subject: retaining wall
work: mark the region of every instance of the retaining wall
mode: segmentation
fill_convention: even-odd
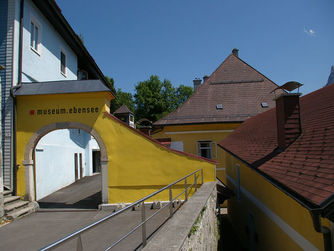
[[[202,185],[200,189],[178,210],[175,214],[152,238],[143,249],[145,251],[151,250],[164,251],[180,250],[184,251],[193,250],[217,250],[218,237],[219,237],[217,225],[216,208],[217,193],[216,188],[216,182],[209,182]]]

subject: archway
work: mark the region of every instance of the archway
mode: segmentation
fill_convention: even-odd
[[[87,125],[77,122],[57,122],[44,126],[35,132],[31,137],[26,146],[24,154],[24,159],[23,163],[25,170],[25,177],[26,197],[31,201],[36,200],[35,193],[36,185],[34,177],[34,167],[33,154],[36,147],[40,139],[47,134],[53,131],[61,129],[79,129],[84,131],[88,133],[95,138],[96,141],[99,146],[100,150],[101,179],[102,193],[102,203],[108,203],[108,157],[106,147],[102,139],[98,133],[92,128]]]

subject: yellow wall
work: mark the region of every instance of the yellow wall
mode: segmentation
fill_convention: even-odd
[[[234,226],[239,234],[244,245],[248,246],[248,236],[246,230],[249,225],[249,214],[254,214],[254,220],[255,232],[259,238],[256,244],[256,250],[303,250],[289,235],[280,228],[278,223],[273,219],[277,216],[284,222],[319,249],[323,251],[323,238],[322,234],[318,233],[314,230],[311,217],[309,211],[289,196],[273,185],[256,172],[237,159],[226,153],[227,159],[227,166],[226,170],[228,186],[234,189],[237,195],[237,165],[240,165],[240,181],[241,187],[249,193],[241,192],[240,201],[236,196],[228,201],[228,212]],[[265,207],[259,206],[258,201],[260,201]],[[329,222],[325,219],[325,224],[329,226]],[[258,200],[254,200],[250,195],[254,196]]]
[[[215,168],[214,164],[206,161],[191,157],[169,150],[139,134],[138,132],[127,127],[115,119],[105,114],[105,112],[109,112],[108,104],[112,96],[105,93],[89,93],[85,94],[44,95],[32,96],[17,96],[17,163],[21,166],[18,171],[17,176],[17,193],[22,196],[25,194],[25,183],[23,163],[24,155],[24,151],[28,141],[37,130],[47,125],[58,122],[78,122],[89,126],[95,129],[102,139],[106,147],[109,161],[108,166],[108,181],[109,203],[132,202],[198,169],[203,168],[204,172],[204,182],[215,181]],[[88,107],[92,107],[97,108],[98,112],[91,113],[61,114],[52,114],[52,109],[63,108],[67,111],[73,107],[79,108]],[[47,114],[43,115],[37,115],[37,110],[47,110]],[[168,200],[168,195],[165,194],[158,198],[164,200]],[[35,114],[31,114],[33,110]]]
[[[217,161],[216,170],[216,175],[221,181],[225,182],[225,177],[224,152],[217,144],[226,137],[241,124],[239,123],[219,123],[215,124],[195,124],[187,125],[165,126],[162,130],[158,130],[151,136],[156,139],[163,138],[171,138],[171,141],[183,141],[183,151],[189,153],[197,155],[197,141],[204,141],[208,140],[213,142],[214,146],[212,150],[212,155],[214,160]]]

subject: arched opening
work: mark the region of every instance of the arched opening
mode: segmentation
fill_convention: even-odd
[[[42,199],[59,189],[67,186],[76,181],[80,183],[81,178],[83,181],[81,183],[87,186],[88,177],[95,173],[100,173],[94,179],[101,188],[101,195],[98,203],[108,203],[108,186],[107,182],[108,170],[108,159],[105,145],[98,133],[87,125],[75,122],[66,122],[64,123],[56,123],[45,126],[38,130],[30,139],[26,147],[23,164],[25,168],[26,196],[30,201]],[[79,189],[74,187],[72,193],[77,195],[74,190],[83,192],[83,189]],[[89,193],[93,191],[91,186]]]

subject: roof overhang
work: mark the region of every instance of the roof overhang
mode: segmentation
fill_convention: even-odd
[[[45,82],[23,83],[19,88],[15,90],[14,95],[17,96],[40,95],[70,94],[81,93],[106,92],[111,94],[114,96],[110,89],[105,86],[101,80],[70,80],[68,81],[55,81]]]

